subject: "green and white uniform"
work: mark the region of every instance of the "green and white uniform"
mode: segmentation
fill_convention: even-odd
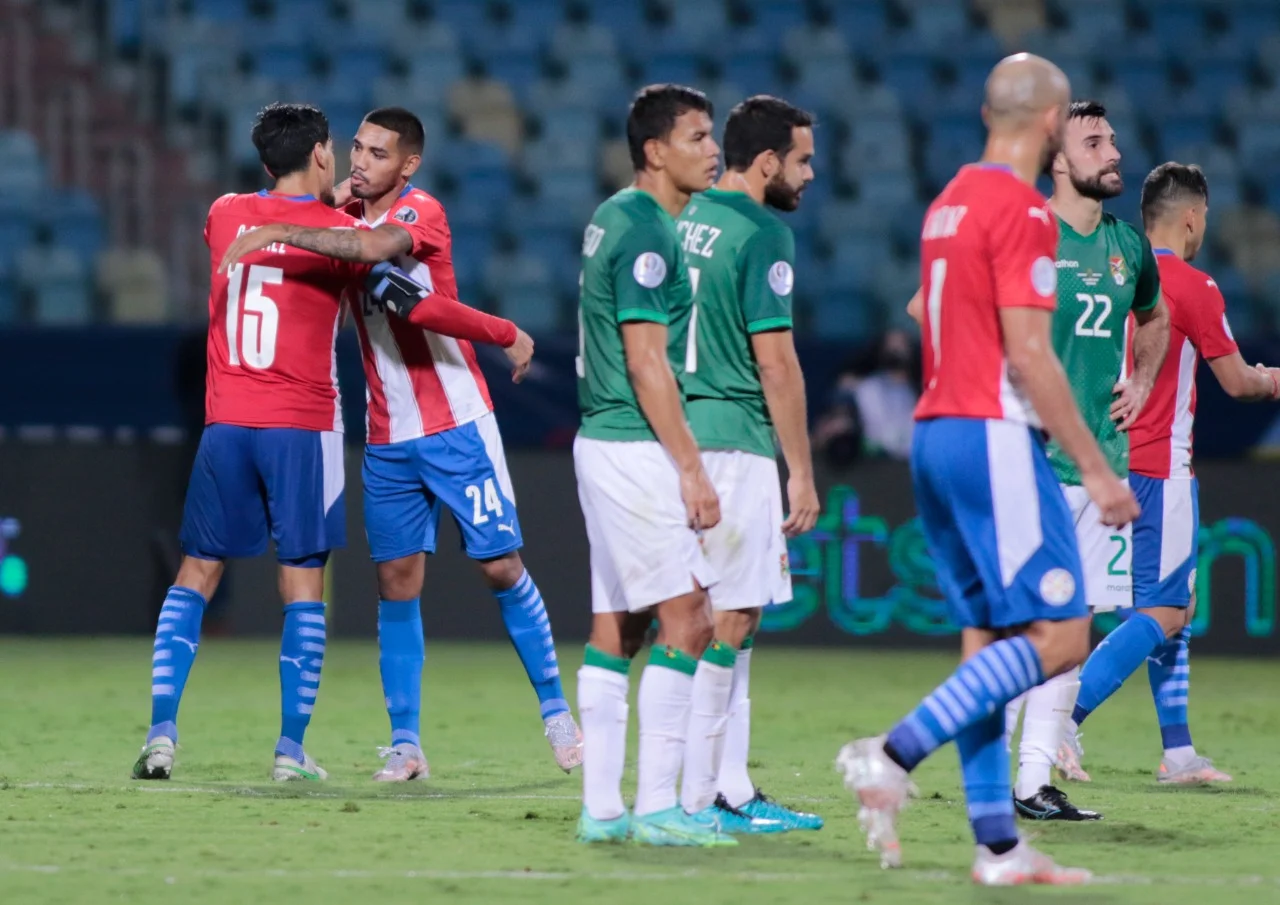
[[[642,413],[629,380],[621,330],[627,322],[650,322],[667,326],[669,359],[678,381],[682,381],[692,303],[689,277],[672,218],[649,193],[629,187],[602,203],[584,233],[579,319],[578,393],[582,422],[573,448],[579,495],[590,543],[593,613],[639,611],[694,590],[691,575],[703,588],[715,584],[716,574],[703,553],[697,535],[688,526],[676,468]]]
[[[1140,231],[1104,212],[1100,225],[1090,236],[1082,236],[1059,218],[1060,238],[1058,249],[1058,305],[1053,322],[1053,342],[1084,420],[1097,439],[1116,476],[1128,480],[1129,436],[1119,432],[1110,415],[1114,384],[1126,375],[1127,334],[1130,311],[1150,311],[1161,297],[1158,270],[1149,242]],[[1099,513],[1082,486],[1079,471],[1057,443],[1049,443],[1049,458],[1073,513],[1086,583],[1086,600],[1096,612],[1132,606],[1131,526],[1116,530],[1102,524]]]
[[[792,329],[794,239],[791,230],[776,215],[744,193],[711,189],[691,199],[677,225],[695,295],[684,361],[687,415],[720,500],[721,524],[704,534],[704,549],[722,579],[710,592],[715,610],[738,610],[789,601],[792,597],[787,547],[781,528],[784,517],[774,435],[752,347],[752,335],[766,331]]]

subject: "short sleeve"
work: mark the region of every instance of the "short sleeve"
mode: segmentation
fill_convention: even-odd
[[[792,328],[792,304],[794,284],[795,247],[793,233],[783,224],[774,224],[756,232],[739,251],[739,291],[744,317],[748,332],[753,333]]]
[[[675,269],[678,265],[674,234],[657,220],[632,224],[613,249],[612,273],[616,304],[616,322],[646,321],[663,324],[669,323],[668,296]]]
[[[451,235],[444,209],[435,199],[423,192],[414,190],[400,202],[396,208],[386,219],[384,223],[401,227],[408,231],[413,241],[411,256],[421,258],[424,254],[449,250],[451,245]]]
[[[1141,241],[1140,257],[1137,269],[1137,279],[1133,304],[1133,310],[1146,312],[1154,308],[1159,300],[1161,287],[1158,268],[1151,245],[1145,235],[1139,234]]]
[[[1210,360],[1232,354],[1239,351],[1226,318],[1225,301],[1215,281],[1197,271],[1194,275],[1195,292],[1179,304],[1179,320],[1185,320],[1185,331],[1203,358]]]
[[[1001,308],[1026,307],[1052,310],[1056,309],[1057,273],[1056,262],[1058,231],[1056,220],[1046,204],[1030,204],[1022,199],[1013,199],[1009,204],[992,208],[993,222],[989,228],[990,248],[997,306]]]

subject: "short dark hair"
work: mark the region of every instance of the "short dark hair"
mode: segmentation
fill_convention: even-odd
[[[399,147],[410,154],[421,154],[425,145],[425,131],[421,120],[410,111],[402,107],[379,107],[365,114],[364,121],[396,133],[398,137]]]
[[[1107,109],[1100,101],[1085,99],[1072,101],[1068,108],[1068,120],[1079,119],[1104,119],[1107,115]]]
[[[327,118],[321,110],[311,104],[271,103],[258,112],[253,125],[251,137],[264,167],[273,178],[277,179],[308,169],[311,154],[316,144],[326,144],[330,138],[330,130]]]
[[[1197,165],[1188,165],[1170,161],[1162,164],[1153,169],[1144,180],[1141,193],[1141,212],[1144,226],[1148,228],[1179,206],[1202,201],[1207,203],[1209,194],[1207,180],[1202,170]]]
[[[814,115],[778,98],[767,95],[756,95],[737,104],[731,111],[725,125],[723,145],[726,169],[743,171],[749,168],[758,155],[766,151],[773,151],[780,157],[785,157],[793,147],[793,129],[801,127],[813,127]]]
[[[629,111],[626,128],[630,157],[636,171],[644,170],[646,164],[645,145],[650,139],[664,140],[668,138],[678,118],[690,110],[704,112],[714,117],[713,104],[704,93],[693,88],[672,84],[655,84],[643,88],[636,94]]]

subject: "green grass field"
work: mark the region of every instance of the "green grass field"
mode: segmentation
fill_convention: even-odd
[[[1174,790],[1156,786],[1152,772],[1159,759],[1158,734],[1143,675],[1135,678],[1087,727],[1085,746],[1094,784],[1073,789],[1076,799],[1107,814],[1102,824],[1024,826],[1053,855],[1099,873],[1100,883],[1084,890],[979,890],[966,879],[972,853],[953,750],[944,750],[916,774],[922,795],[902,820],[906,870],[886,874],[863,847],[850,801],[831,766],[836,750],[848,737],[883,730],[951,669],[951,657],[931,655],[757,648],[752,685],[755,779],[776,797],[825,814],[822,832],[745,839],[738,849],[701,851],[581,846],[573,841],[580,779],[559,773],[542,736],[534,699],[513,652],[503,646],[429,645],[423,735],[433,774],[428,782],[388,787],[369,782],[387,732],[373,644],[332,643],[307,747],[332,774],[327,784],[274,786],[267,780],[278,723],[276,646],[268,643],[207,639],[187,688],[177,769],[170,783],[134,783],[127,778],[149,719],[150,640],[0,641],[0,903],[211,902],[257,903],[440,902],[733,902],[1014,903],[1042,897],[1069,903],[1262,903],[1280,901],[1280,701],[1276,663],[1200,661],[1193,665],[1193,723],[1200,748],[1237,777],[1230,788]],[[579,650],[562,651],[569,697]]]

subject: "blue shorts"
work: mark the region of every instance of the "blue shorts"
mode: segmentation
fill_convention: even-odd
[[[1192,600],[1195,583],[1199,525],[1198,482],[1195,478],[1157,479],[1131,473],[1128,480],[1142,511],[1133,525],[1133,543],[1132,566],[1134,607],[1141,608],[1164,606],[1187,608]]]
[[[936,564],[939,585],[950,606],[953,620],[961,627],[1004,628],[1042,620],[1064,620],[1087,616],[1081,563],[1069,508],[1047,459],[1041,437],[1027,426],[1005,421],[947,418],[916,423],[912,452],[913,485],[924,531]]]
[[[522,535],[501,440],[495,417],[490,413],[474,422],[433,435],[396,443],[366,446],[363,468],[365,525],[373,561],[386,562],[423,552],[435,553],[441,512],[447,507],[461,531],[464,550],[472,559],[490,560],[522,548]]]
[[[215,423],[204,428],[187,493],[180,539],[184,554],[212,560],[258,556],[267,549],[268,536],[275,541],[277,558],[283,564],[304,567],[324,566],[329,551],[345,546],[343,434],[287,428],[255,428]]]

